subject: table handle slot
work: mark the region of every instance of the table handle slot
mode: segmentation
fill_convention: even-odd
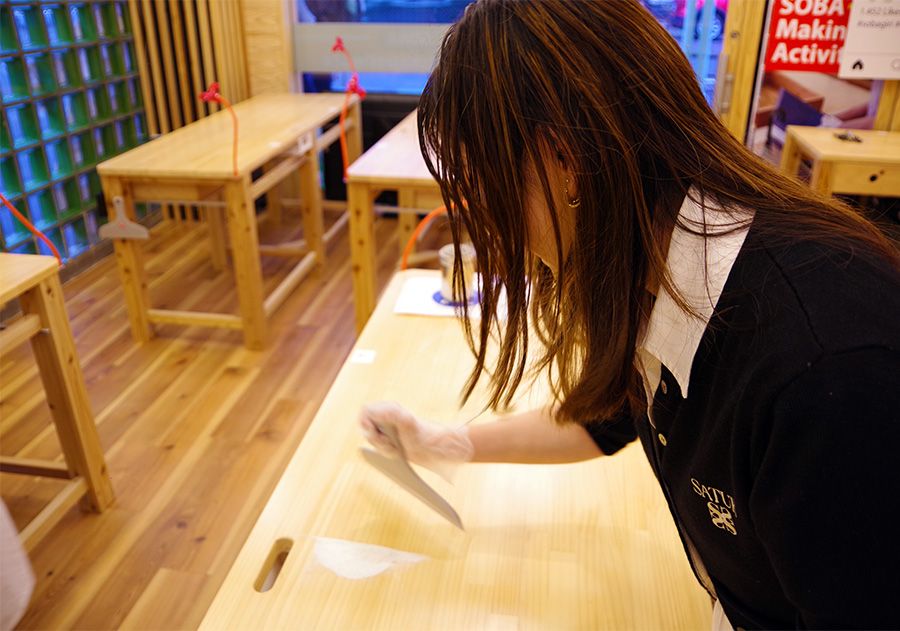
[[[257,592],[264,593],[270,591],[274,585],[285,563],[289,553],[294,543],[292,539],[284,538],[278,538],[274,543],[260,571],[254,584],[254,588]]]

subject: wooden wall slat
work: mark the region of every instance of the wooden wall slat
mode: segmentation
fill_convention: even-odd
[[[143,22],[140,17],[140,11],[136,0],[130,0],[128,6],[134,39],[134,44],[142,93],[146,102],[145,109],[149,134],[153,136],[159,133],[156,109],[150,101],[151,88],[150,77],[150,69],[148,65],[148,56],[145,49]]]
[[[213,51],[212,35],[211,31],[209,9],[208,4],[206,0],[195,0],[201,43],[202,54],[204,73],[204,85],[208,86],[212,82],[217,80],[215,58]],[[217,111],[217,107],[210,105],[206,105],[207,113]]]
[[[244,17],[239,0],[128,0],[131,18],[134,25],[136,52],[150,133],[154,135],[167,132],[190,123],[220,108],[199,102],[198,94],[214,81],[218,81],[225,96],[235,103],[249,97],[250,91],[244,34]]]
[[[178,97],[178,71],[174,64],[168,13],[165,2],[156,0],[154,3],[156,11],[157,25],[166,84],[168,92],[168,100],[173,128],[178,128],[184,125]]]
[[[195,106],[198,118],[205,116],[208,112],[205,105],[199,101],[199,94],[207,88],[204,84],[204,78],[202,74],[199,43],[198,39],[196,15],[196,2],[184,2],[185,24],[185,29],[187,34],[188,48],[188,52],[190,59],[191,72],[193,80],[193,89],[195,101]]]
[[[159,120],[159,126],[158,133],[166,133],[171,130],[168,108],[165,101],[166,97],[159,53],[159,48],[157,44],[156,29],[151,0],[132,0],[132,2],[140,1],[141,5],[146,37],[147,50],[150,62],[153,90],[144,96],[148,108],[155,107]]]
[[[183,28],[182,7],[188,4],[182,0],[169,0],[169,12],[171,20],[171,32],[176,64],[184,123],[187,124],[196,120],[194,101],[197,97],[192,92],[190,81],[190,68],[187,62],[186,48],[187,44]]]

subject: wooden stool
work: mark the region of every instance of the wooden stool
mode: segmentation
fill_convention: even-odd
[[[0,333],[0,355],[30,339],[65,460],[65,465],[55,462],[13,457],[0,457],[0,471],[65,479],[69,481],[64,488],[19,534],[25,548],[30,551],[78,500],[84,497],[90,508],[99,512],[111,504],[114,497],[66,312],[56,261],[53,257],[2,253],[0,257],[0,306],[18,297],[24,314]]]

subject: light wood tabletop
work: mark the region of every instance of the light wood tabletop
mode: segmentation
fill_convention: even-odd
[[[865,130],[852,130],[799,126],[788,126],[781,158],[781,168],[789,174],[796,175],[802,160],[808,160],[811,164],[810,186],[826,194],[840,194],[882,196],[900,196],[900,132]],[[839,138],[849,134],[858,138],[859,142]]]
[[[30,255],[26,256],[6,253],[0,253],[0,306],[24,292],[57,272],[59,268],[57,260],[53,257]]]
[[[219,180],[233,177],[232,160],[232,121],[228,112],[223,110],[176,130],[100,164],[97,172],[102,176],[135,176],[150,179],[156,177],[211,179]],[[233,106],[239,123],[238,167],[239,175],[245,175],[258,168],[277,155],[296,147],[298,136],[316,128],[338,115],[345,98],[343,94],[286,94],[260,95]],[[352,103],[359,99],[354,94]]]
[[[453,486],[426,471],[421,475],[457,509],[467,530],[460,531],[364,462],[359,455],[358,410],[363,403],[383,399],[399,401],[424,418],[459,424],[476,416],[482,399],[458,410],[458,392],[473,362],[458,323],[452,319],[394,315],[392,309],[404,279],[437,272],[411,271],[396,275],[346,362],[253,529],[203,621],[200,629],[426,629],[709,628],[711,611],[709,598],[693,577],[661,491],[639,445],[632,445],[613,457],[568,466],[468,465],[459,468]],[[336,538],[424,555],[427,560],[360,580],[342,578],[320,564],[315,552],[316,537]],[[289,550],[269,591],[256,591],[278,554]],[[533,388],[518,409],[544,402],[539,388]],[[474,422],[489,420],[487,413]]]
[[[860,142],[842,140],[837,137],[845,132],[841,129],[799,126],[790,126],[791,135],[811,158],[831,160],[835,159],[850,160],[861,162],[900,162],[900,132],[865,130],[849,130],[853,135],[859,138]]]
[[[382,190],[396,191],[398,196],[398,234],[401,254],[417,224],[419,213],[431,211],[442,204],[439,188],[426,166],[420,150],[417,125],[417,112],[413,111],[350,166],[347,179],[351,257],[354,265],[353,284],[357,331],[361,331],[373,310],[377,299],[375,288],[375,245],[373,224],[375,215],[374,200]]]
[[[348,178],[356,182],[373,184],[425,186],[431,188],[436,188],[436,183],[427,168],[420,150],[417,126],[417,113],[413,111],[358,159],[348,169]]]

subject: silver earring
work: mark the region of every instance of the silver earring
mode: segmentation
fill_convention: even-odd
[[[578,208],[581,204],[581,200],[580,195],[574,199],[570,199],[569,188],[568,189],[570,181],[568,176],[565,181],[565,193],[567,204],[570,208]]]

